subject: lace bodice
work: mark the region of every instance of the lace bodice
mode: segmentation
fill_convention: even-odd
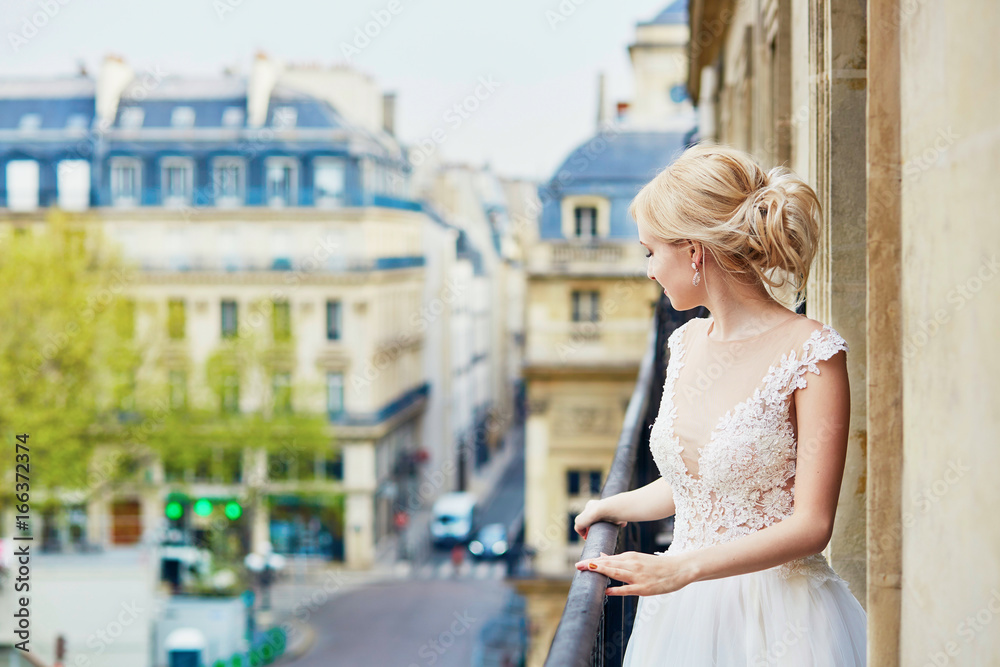
[[[793,391],[807,386],[806,372],[821,373],[816,362],[827,359],[839,350],[849,351],[846,342],[833,328],[802,317],[793,317],[787,323],[740,343],[714,342],[706,335],[712,319],[702,318],[691,319],[672,333],[668,340],[669,358],[660,410],[650,435],[650,450],[659,470],[672,486],[676,511],[670,554],[722,543],[759,530],[792,515],[796,461],[796,434],[791,413]],[[783,574],[802,572],[822,579],[836,577],[823,556],[819,554],[778,566]],[[684,446],[676,431],[678,402],[691,412],[683,431],[702,444]],[[678,401],[678,379],[686,363],[689,343],[698,351],[698,368],[688,369],[682,395]],[[716,421],[713,416],[713,406],[733,404],[726,396],[746,396]],[[760,375],[754,373],[783,349],[787,350]],[[690,470],[683,457],[685,453],[698,464]]]

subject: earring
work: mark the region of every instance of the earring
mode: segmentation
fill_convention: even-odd
[[[692,282],[693,285],[696,286],[700,283],[700,273],[696,264],[696,263],[692,262],[692,267],[695,271]]]

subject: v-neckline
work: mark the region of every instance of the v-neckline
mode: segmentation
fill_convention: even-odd
[[[751,401],[757,400],[761,389],[781,366],[790,359],[790,353],[795,352],[797,360],[799,351],[805,349],[808,342],[821,333],[828,326],[824,324],[822,328],[814,330],[806,341],[797,348],[783,353],[780,361],[769,366],[767,370],[755,386],[749,396],[735,405],[720,417],[710,432],[706,442],[696,447],[696,455],[695,459],[698,466],[697,476],[692,474],[682,455],[683,448],[674,428],[675,416],[669,420],[667,425],[669,438],[674,452],[680,464],[680,468],[689,480],[699,482],[703,479],[701,473],[705,450],[714,443],[722,425],[735,417],[737,412],[749,405]],[[678,341],[680,353],[679,365],[674,369],[674,373],[670,376],[669,395],[671,407],[675,409],[676,384],[681,370],[686,362],[687,348],[683,334]]]

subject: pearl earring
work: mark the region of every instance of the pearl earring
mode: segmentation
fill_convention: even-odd
[[[696,286],[700,283],[700,273],[697,266],[695,262],[692,262],[692,267],[695,271],[692,282],[693,285]]]

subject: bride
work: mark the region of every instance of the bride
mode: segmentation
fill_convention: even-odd
[[[647,277],[657,281],[677,311],[705,305],[712,317],[691,319],[668,336],[669,355],[662,401],[650,435],[650,450],[662,477],[639,489],[589,502],[575,520],[574,530],[585,538],[594,522],[654,521],[675,516],[674,538],[667,552],[606,554],[575,564],[624,583],[607,589],[608,596],[640,595],[623,665],[785,665],[801,667],[865,665],[867,616],[845,581],[832,570],[821,553],[831,537],[844,468],[850,417],[850,393],[846,363],[847,343],[833,328],[794,312],[777,299],[782,290],[799,295],[804,288],[819,237],[819,202],[812,188],[782,167],[765,172],[749,154],[723,146],[702,144],[689,149],[641,190],[629,208],[648,255]]]

